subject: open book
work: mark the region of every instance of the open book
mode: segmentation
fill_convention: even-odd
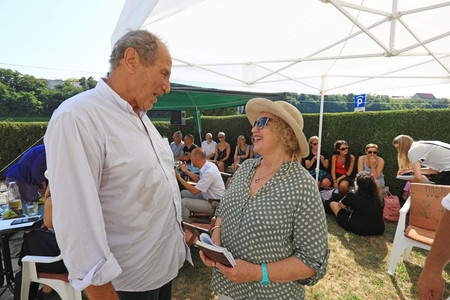
[[[226,248],[220,247],[214,244],[208,234],[202,233],[200,236],[200,240],[196,240],[196,244],[200,250],[202,250],[206,257],[216,262],[218,262],[228,267],[235,267],[236,263],[232,255]]]
[[[395,178],[400,179],[410,181],[414,178],[414,174],[405,174],[401,175],[397,175],[397,177]],[[420,181],[421,183],[434,184],[434,182],[430,181],[426,176],[422,175],[422,180]]]

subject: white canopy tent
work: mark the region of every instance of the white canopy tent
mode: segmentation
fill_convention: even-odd
[[[322,94],[319,134],[321,138],[323,102],[323,94],[352,93],[356,94],[412,86],[427,86],[426,91],[433,92],[433,87],[445,85],[450,89],[450,2],[439,0],[346,0],[285,0],[281,1],[265,0],[153,0],[143,1],[127,0],[112,37],[112,44],[129,29],[144,28],[160,36],[169,46],[174,62],[171,79],[195,85],[226,86],[237,89],[250,88],[274,91]]]

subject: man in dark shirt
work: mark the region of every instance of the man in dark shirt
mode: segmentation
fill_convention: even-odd
[[[192,134],[187,134],[184,139],[184,143],[185,145],[183,148],[183,157],[175,157],[175,160],[186,161],[187,165],[191,163],[191,153],[194,149],[198,147],[197,145],[192,142],[194,142],[194,138]]]

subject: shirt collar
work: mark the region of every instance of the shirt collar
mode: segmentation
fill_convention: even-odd
[[[127,112],[135,115],[135,113],[133,109],[130,104],[119,95],[106,83],[104,78],[100,78],[100,79],[97,84],[96,88],[99,92],[101,94],[105,95],[109,95],[119,107],[123,110]],[[141,118],[146,115],[146,111],[140,110],[139,111],[139,115]]]

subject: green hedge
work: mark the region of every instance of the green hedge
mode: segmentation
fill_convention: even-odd
[[[324,114],[323,124],[322,145],[330,154],[333,150],[333,142],[339,139],[345,139],[349,144],[351,152],[357,157],[363,154],[365,145],[369,143],[376,143],[379,147],[379,156],[383,157],[386,163],[384,171],[386,183],[394,194],[400,193],[404,185],[404,181],[395,179],[397,168],[397,151],[392,145],[393,138],[400,134],[408,134],[416,140],[438,140],[450,143],[450,109],[435,109],[433,110],[415,110],[395,111]],[[26,123],[0,122],[0,137],[2,144],[0,151],[0,168],[2,168],[44,134],[47,123]],[[217,117],[206,116],[202,117],[202,135],[211,132],[216,140],[219,131],[225,132],[233,152],[236,145],[237,136],[242,134],[246,136],[248,141],[251,134],[251,127],[245,115]],[[184,135],[190,133],[194,134],[196,144],[200,144],[193,119],[188,118],[185,126],[176,126],[166,122],[154,122],[160,133],[171,140],[174,131],[180,130]],[[319,114],[304,114],[304,131],[307,138],[318,133]]]

